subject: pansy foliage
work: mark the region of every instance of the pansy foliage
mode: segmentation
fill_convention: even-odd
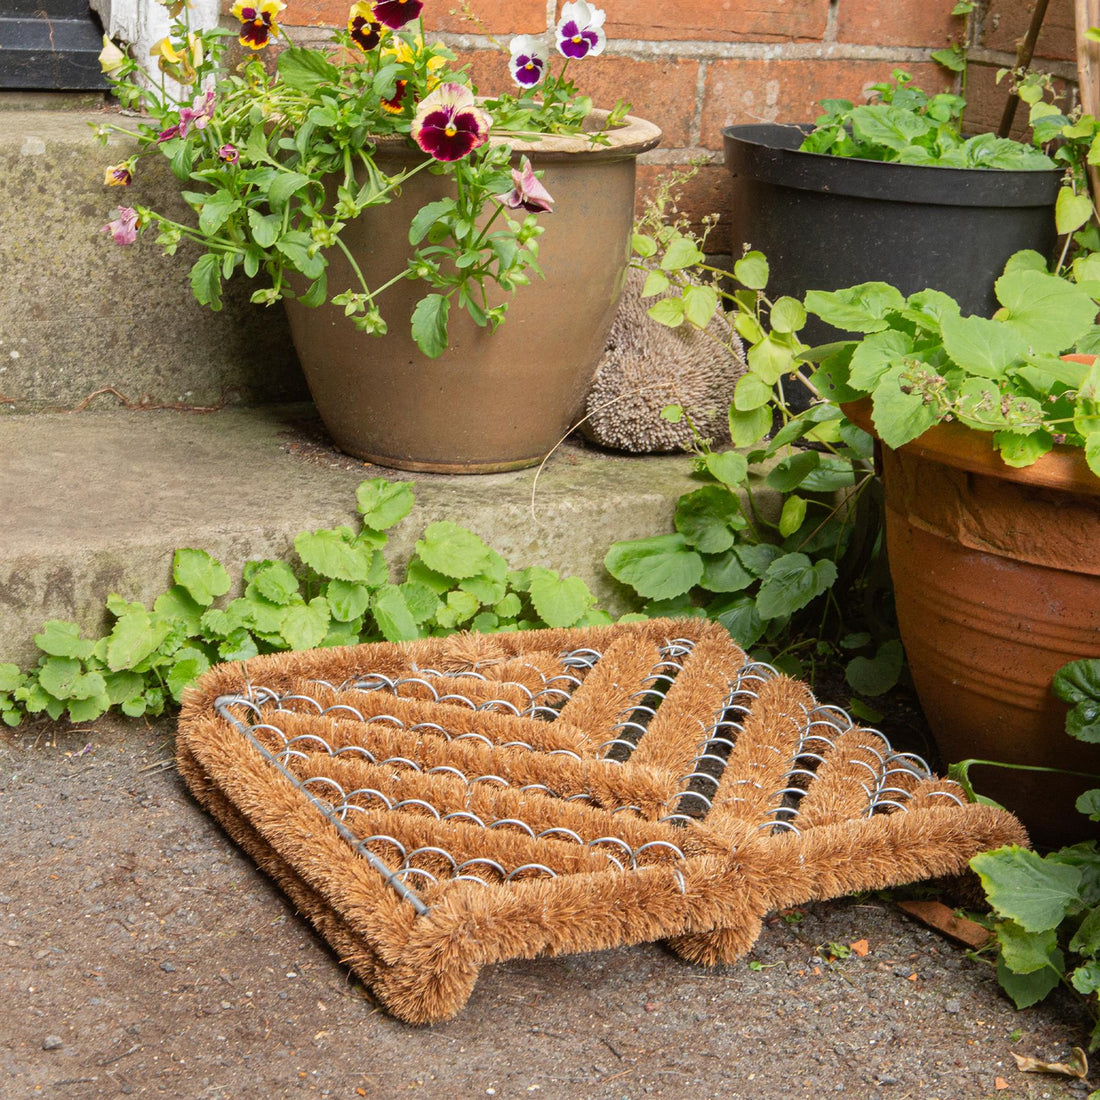
[[[518,36],[508,63],[519,92],[489,100],[479,98],[466,70],[445,44],[425,38],[422,0],[355,0],[327,48],[304,48],[291,43],[286,27],[309,21],[282,0],[239,0],[230,8],[236,27],[194,30],[187,5],[171,5],[171,32],[152,49],[159,68],[172,81],[152,82],[118,46],[106,39],[100,65],[123,106],[142,112],[142,122],[96,128],[104,142],[113,129],[137,141],[137,153],[106,171],[105,186],[130,187],[141,174],[146,157],[165,156],[195,217],[189,222],[139,204],[120,206],[104,232],[120,245],[129,245],[155,226],[158,243],[171,255],[187,240],[202,249],[189,274],[198,301],[220,309],[224,281],[239,272],[263,283],[251,299],[266,306],[291,297],[308,306],[337,303],[361,332],[386,332],[379,295],[403,278],[428,284],[410,323],[421,351],[434,358],[447,348],[447,316],[454,303],[482,326],[495,327],[505,318],[509,294],[537,273],[539,215],[551,209],[554,200],[529,164],[516,173],[510,136],[533,133],[581,133],[592,106],[564,74],[571,60],[598,55],[604,47],[603,12],[584,3],[565,3],[559,23],[542,37]],[[371,286],[348,253],[340,232],[366,209],[388,204],[411,176],[424,171],[454,179],[452,197],[430,203],[412,218],[407,264]],[[328,255],[333,248],[347,256],[356,285],[330,287]],[[416,153],[403,168],[383,168],[376,151],[397,141]],[[227,41],[236,38],[245,60],[234,68],[223,63]],[[550,73],[551,42],[558,42],[561,69]],[[614,126],[625,107],[608,120]]]

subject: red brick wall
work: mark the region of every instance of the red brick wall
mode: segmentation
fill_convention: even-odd
[[[641,201],[663,169],[705,156],[709,162],[686,190],[682,206],[694,219],[729,206],[729,178],[722,164],[721,127],[746,121],[812,121],[821,97],[860,98],[865,85],[886,79],[899,66],[913,73],[919,85],[930,90],[950,87],[954,76],[930,60],[929,54],[965,34],[965,20],[950,14],[956,0],[670,0],[595,0],[606,12],[607,49],[601,57],[573,63],[578,85],[602,107],[622,98],[665,131],[661,147],[643,158]],[[561,6],[545,0],[472,0],[480,25],[473,24],[456,11],[458,0],[425,0],[423,15],[429,34],[438,31],[471,66],[483,92],[510,85],[504,55],[494,53],[490,35],[505,43],[512,33],[542,32]],[[996,128],[1006,95],[994,80],[996,69],[1013,63],[1017,41],[1025,34],[1035,0],[980,0],[974,16],[968,94],[972,127]],[[1068,77],[1073,73],[1074,24],[1072,0],[1051,0],[1036,55],[1038,65]],[[349,0],[289,0],[281,21],[300,41],[311,28],[344,23]],[[720,224],[709,242],[717,252],[729,249]]]

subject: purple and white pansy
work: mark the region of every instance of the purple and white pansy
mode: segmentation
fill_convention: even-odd
[[[533,88],[541,82],[546,73],[546,68],[549,57],[549,50],[543,38],[530,35],[519,35],[512,38],[509,44],[510,52],[510,72],[515,83],[525,89]]]
[[[563,5],[561,16],[556,28],[556,41],[559,52],[567,58],[572,59],[596,56],[603,52],[606,42],[603,27],[605,11],[592,7],[584,0],[576,0]]]
[[[410,135],[422,150],[437,160],[449,162],[460,160],[487,141],[492,120],[488,113],[476,106],[473,92],[465,85],[449,82],[440,85],[420,102],[411,124]]]

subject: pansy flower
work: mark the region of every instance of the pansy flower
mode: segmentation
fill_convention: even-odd
[[[137,239],[138,218],[137,211],[129,207],[118,207],[116,211],[117,217],[102,227],[101,231],[110,234],[117,245],[124,246],[132,244]]]
[[[514,187],[511,192],[495,196],[502,205],[512,209],[522,208],[532,213],[551,212],[554,200],[536,176],[528,158],[524,155],[519,169],[513,168],[511,172]]]
[[[510,71],[513,79],[521,88],[531,88],[539,84],[544,76],[549,55],[545,44],[539,37],[527,35],[514,36],[509,44],[510,52]]]
[[[261,0],[257,3],[246,2],[246,0],[237,0],[230,13],[241,22],[238,42],[254,50],[262,49],[268,44],[270,37],[280,35],[276,17],[287,6],[279,0]]]
[[[238,149],[232,143],[226,143],[219,148],[217,154],[220,160],[225,163],[231,165],[235,165],[239,162],[240,156]]]
[[[375,0],[371,5],[374,19],[391,29],[399,29],[418,17],[423,7],[423,0]]]
[[[178,52],[170,39],[165,37],[157,41],[150,50],[150,56],[156,57],[159,69],[184,84],[194,83],[196,76],[196,69],[202,64],[204,57],[202,39],[189,31],[186,43],[181,42]]]
[[[103,35],[103,47],[97,58],[103,74],[112,74],[126,65],[128,59],[126,54],[109,38]]]
[[[132,182],[132,170],[130,160],[116,165],[108,166],[105,171],[104,184],[108,186],[129,186]]]
[[[455,161],[463,158],[486,141],[492,121],[490,116],[476,105],[473,93],[467,86],[449,82],[441,85],[421,101],[411,125],[410,135],[423,151],[439,161]]]
[[[379,43],[381,39],[381,24],[374,19],[371,4],[364,0],[360,0],[350,8],[347,26],[349,34],[358,47],[365,52],[373,50]]]
[[[557,26],[557,48],[562,55],[571,59],[598,55],[603,52],[606,42],[602,28],[605,20],[604,10],[591,7],[585,0],[576,0],[563,5],[561,18]]]
[[[214,115],[214,108],[215,94],[213,90],[209,90],[193,100],[191,107],[183,107],[180,111],[180,121],[178,125],[178,133],[181,137],[186,135],[192,126],[198,130],[204,129]]]

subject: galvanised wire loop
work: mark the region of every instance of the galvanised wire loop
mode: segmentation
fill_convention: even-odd
[[[346,745],[334,751],[333,756],[337,757],[345,755],[357,756],[372,764],[376,763],[376,758],[369,750],[357,745]]]
[[[649,849],[656,848],[666,849],[672,852],[677,858],[681,860],[685,858],[683,851],[677,846],[668,841],[662,840],[653,840],[640,845],[635,851],[635,861],[644,852]]]
[[[395,756],[381,760],[379,767],[398,766],[404,767],[417,772],[421,772],[422,768],[418,763],[408,758],[400,756]]]
[[[449,863],[453,872],[457,867],[457,863],[452,854],[444,849],[436,846],[423,846],[408,853],[405,861],[410,865],[415,857],[429,855],[439,856]]]
[[[472,867],[486,867],[490,868],[499,875],[502,879],[507,877],[507,871],[496,861],[487,857],[473,857],[456,866],[456,874],[461,874],[465,873],[466,869]]]
[[[475,740],[481,742],[490,748],[494,747],[492,741],[484,735],[476,732],[468,732],[452,738],[453,742],[459,742],[465,740]]]
[[[394,872],[394,878],[403,881],[408,875],[419,875],[425,878],[433,885],[438,885],[439,879],[430,872],[425,869],[411,866],[405,866]]]
[[[364,848],[373,843],[386,843],[397,849],[400,855],[402,861],[407,860],[407,849],[399,840],[387,834],[375,834],[361,839],[360,843]]]
[[[518,867],[505,876],[505,882],[511,882],[522,874],[533,872],[542,873],[556,879],[558,876],[557,872],[545,865],[540,863],[528,863]]]
[[[330,744],[318,735],[312,734],[302,734],[289,739],[286,743],[287,748],[296,747],[301,747],[301,743],[313,742],[320,746],[320,751],[328,755],[332,755],[332,748]]]
[[[422,799],[410,798],[394,803],[393,810],[398,811],[406,810],[411,807],[416,807],[426,809],[436,820],[440,820],[440,811],[430,803]]]
[[[569,840],[581,845],[585,843],[580,835],[571,829],[561,826],[555,826],[546,829],[536,835],[536,839],[552,838],[556,839],[560,836],[564,836]]]
[[[288,709],[282,705],[289,702],[300,702],[309,704],[320,714],[322,710],[321,704],[316,700],[309,696],[294,694],[289,694],[278,697],[278,709]]]
[[[594,839],[588,842],[587,847],[594,848],[600,845],[614,845],[624,853],[629,861],[629,865],[632,869],[636,866],[636,862],[634,850],[624,841],[621,838],[613,836],[603,836]]]
[[[516,827],[523,831],[534,840],[535,834],[531,826],[522,820],[515,818],[500,818],[493,821],[488,827],[490,829],[506,826]]]
[[[953,792],[942,790],[934,790],[927,793],[927,797],[941,797],[946,798],[954,802],[961,807],[965,804],[960,797]]]
[[[455,820],[467,820],[482,828],[486,828],[486,822],[477,815],[469,811],[455,811],[443,816],[441,820],[445,822]]]
[[[338,712],[344,711],[351,715],[358,721],[362,722],[366,720],[361,712],[355,708],[347,704],[337,703],[324,708],[320,712],[321,716],[332,715]]]

